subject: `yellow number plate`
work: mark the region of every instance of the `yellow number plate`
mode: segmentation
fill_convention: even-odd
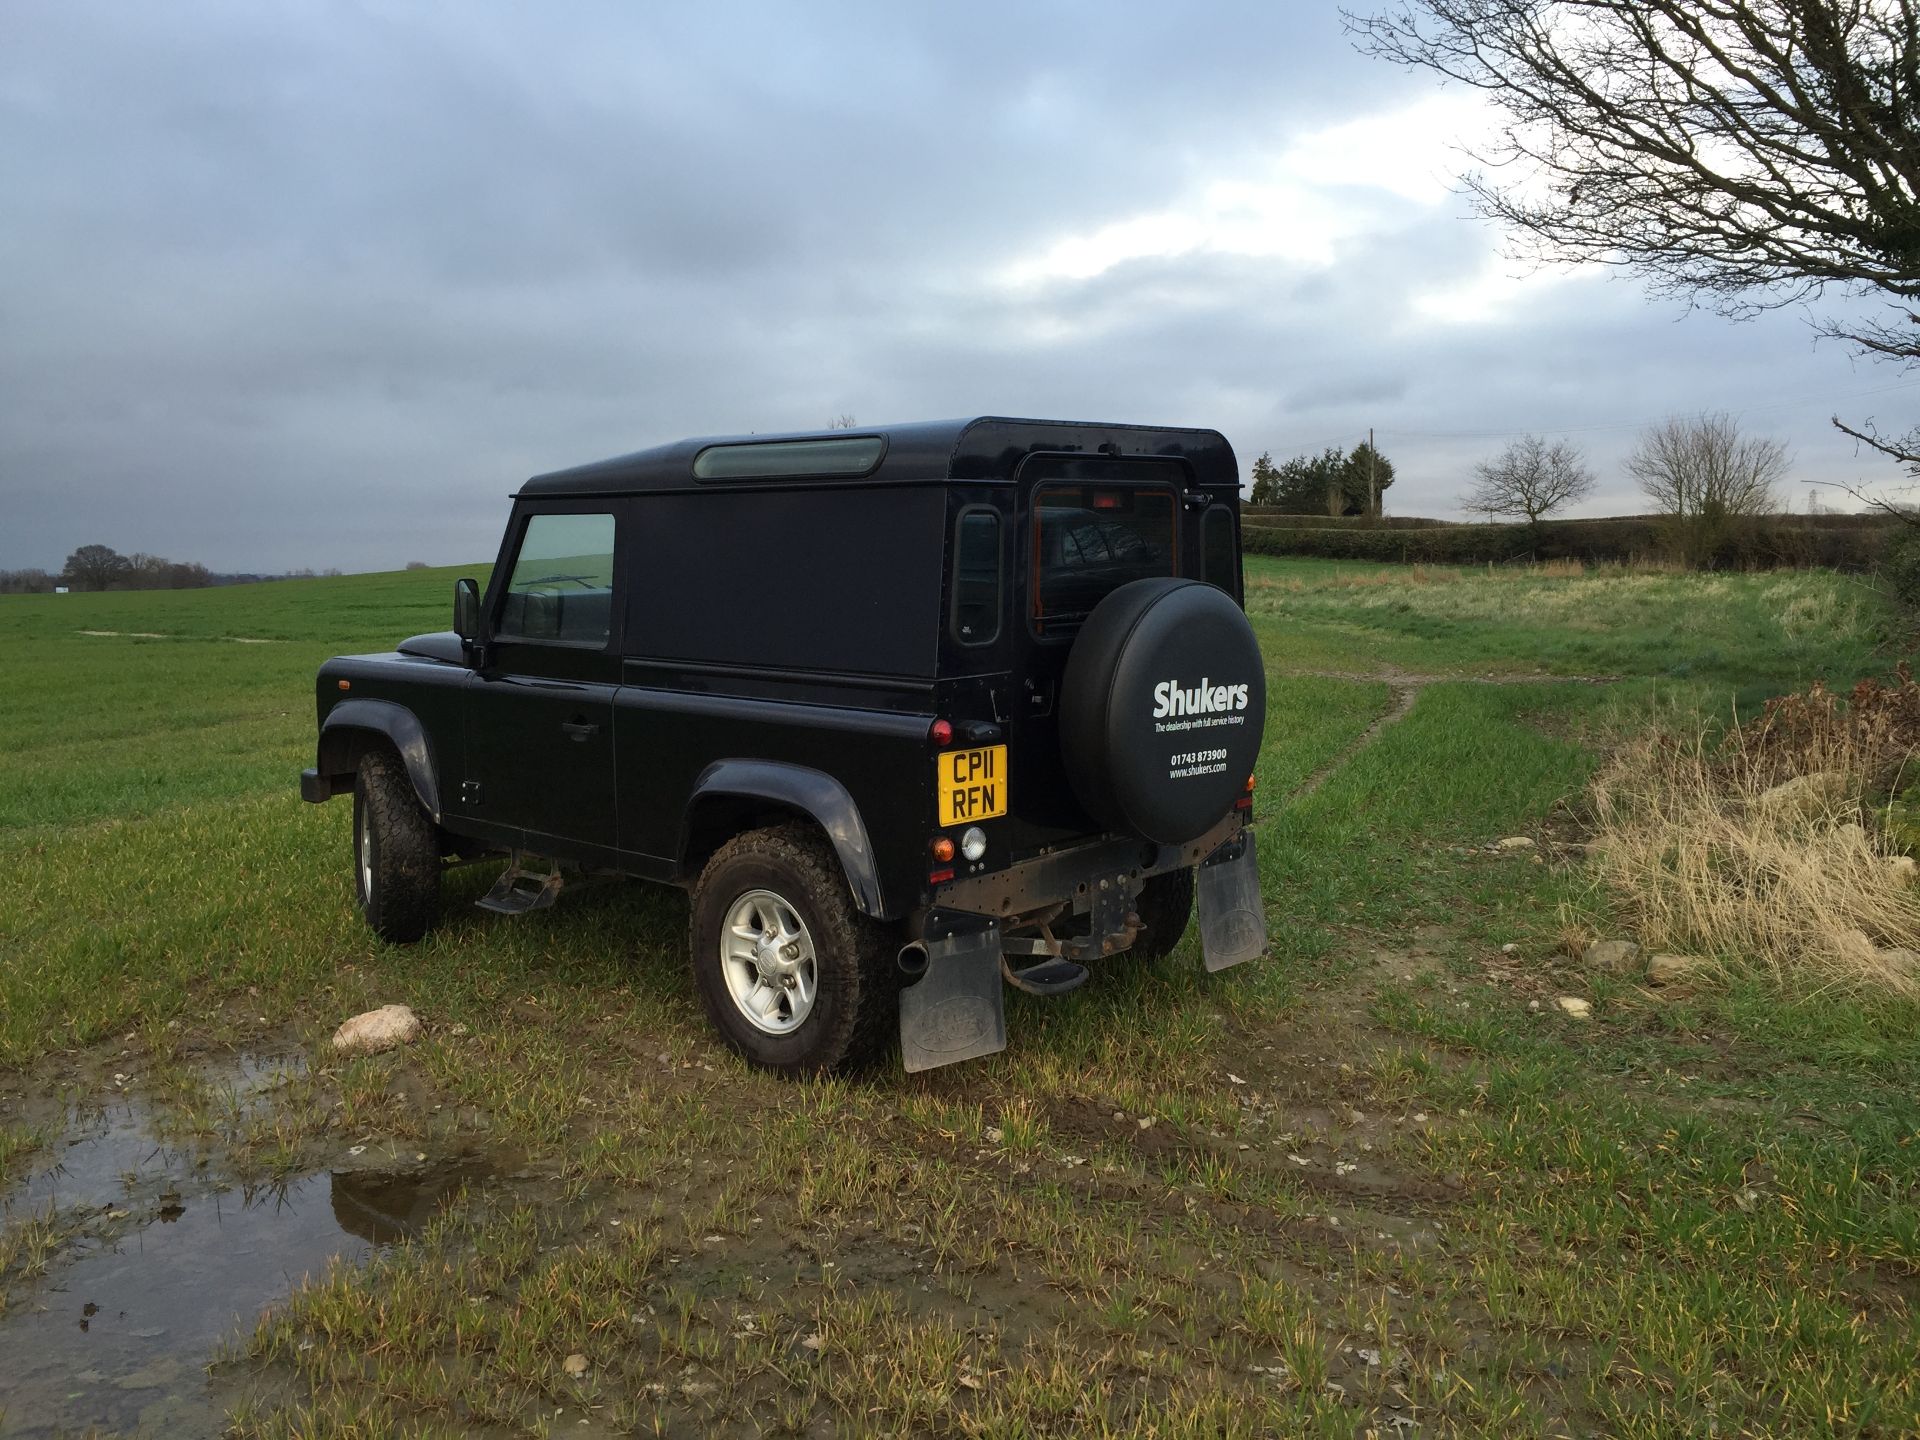
[[[1007,746],[997,745],[944,753],[937,757],[939,824],[942,828],[1003,816],[1007,810]]]

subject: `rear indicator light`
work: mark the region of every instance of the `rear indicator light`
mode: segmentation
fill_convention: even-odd
[[[933,722],[929,731],[929,737],[934,745],[943,747],[949,744],[953,737],[953,728],[950,722],[944,719],[938,719]]]
[[[941,835],[934,838],[931,843],[931,852],[934,859],[940,862],[949,862],[954,858],[956,846],[953,840],[947,836]]]
[[[1250,775],[1247,780],[1245,789],[1250,793],[1255,790],[1257,777],[1254,775]]]

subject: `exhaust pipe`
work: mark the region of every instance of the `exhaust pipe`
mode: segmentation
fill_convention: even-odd
[[[921,941],[911,941],[901,947],[897,956],[897,964],[902,974],[909,982],[916,981],[924,975],[928,967],[930,957],[926,945]]]

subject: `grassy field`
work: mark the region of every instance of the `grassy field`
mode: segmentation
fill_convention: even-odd
[[[1920,1431],[1920,1009],[1892,1001],[1734,985],[1676,1000],[1580,970],[1564,934],[1606,921],[1580,866],[1581,789],[1611,741],[1673,711],[1715,719],[1821,676],[1838,685],[1891,666],[1900,638],[1872,589],[1827,573],[1715,576],[1408,570],[1326,562],[1250,560],[1249,605],[1270,662],[1270,712],[1258,794],[1273,958],[1208,980],[1187,946],[1162,968],[1103,976],[1062,1002],[1011,996],[1007,1053],[956,1069],[787,1086],[743,1069],[703,1032],[684,958],[685,900],[637,886],[591,889],[513,922],[472,910],[484,870],[453,879],[446,925],[409,951],[371,944],[350,905],[347,807],[300,805],[292,781],[312,751],[311,673],[322,658],[446,625],[453,570],[319,580],[196,593],[0,598],[0,849],[15,880],[0,895],[0,1176],[26,1173],[58,1129],[58,1104],[125,1074],[230,1174],[303,1175],[365,1144],[483,1176],[419,1238],[301,1289],[233,1339],[213,1375],[238,1436],[496,1433],[1904,1435]],[[324,1044],[341,1017],[390,1000],[411,1003],[429,1024],[409,1051],[339,1065]],[[8,1221],[0,1277],[17,1306],[58,1266],[58,1216]],[[225,1103],[204,1081],[208,1061],[234,1053],[309,1059],[258,1104]],[[1592,1001],[1586,1022],[1559,1013],[1561,994]]]

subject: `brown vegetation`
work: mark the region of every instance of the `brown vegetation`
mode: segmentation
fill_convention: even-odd
[[[1715,744],[1702,734],[1648,737],[1625,748],[1595,779],[1591,793],[1600,832],[1591,849],[1595,875],[1646,946],[1695,956],[1729,970],[1760,970],[1793,991],[1835,983],[1920,997],[1920,899],[1912,863],[1877,820],[1881,801],[1900,784],[1920,744],[1920,691],[1903,665],[1893,685],[1863,680],[1845,704],[1821,686],[1769,702],[1761,717]]]

